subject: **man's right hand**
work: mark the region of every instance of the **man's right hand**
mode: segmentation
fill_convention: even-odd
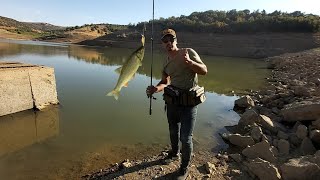
[[[146,90],[146,93],[148,97],[149,97],[156,92],[157,92],[157,88],[154,86],[148,86]]]

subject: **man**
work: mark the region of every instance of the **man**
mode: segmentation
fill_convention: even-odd
[[[189,90],[197,85],[198,81],[197,74],[204,75],[207,73],[207,68],[197,53],[192,48],[177,48],[177,39],[176,32],[172,29],[165,29],[162,33],[162,39],[161,37],[162,44],[167,53],[167,58],[163,68],[162,77],[161,81],[155,86],[149,86],[146,91],[146,92],[149,97],[154,93],[163,91],[168,85],[184,90]],[[189,166],[193,149],[192,136],[197,113],[197,106],[188,106],[166,103],[167,109],[167,120],[168,118],[171,146],[172,149],[169,153],[167,159],[177,159],[179,151],[179,135],[182,146],[181,151],[181,165],[178,174],[178,179],[185,179],[188,174],[188,166]]]

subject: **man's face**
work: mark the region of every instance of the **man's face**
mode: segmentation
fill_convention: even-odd
[[[177,44],[176,38],[174,36],[170,35],[167,35],[165,36],[161,39],[163,47],[168,51],[171,51],[175,49]]]

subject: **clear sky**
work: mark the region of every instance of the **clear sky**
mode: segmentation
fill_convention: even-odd
[[[128,0],[45,0],[0,0],[0,16],[3,16],[15,19],[19,21],[36,22],[45,22],[56,25],[67,26],[71,26],[95,23],[99,23],[122,24],[126,25],[130,23],[135,24],[139,22],[149,21],[152,17],[152,0],[142,0],[138,1]],[[193,11],[202,12],[208,10],[224,10],[226,11],[234,9],[240,10],[249,9],[250,11],[257,10],[265,10],[269,13],[278,10],[285,12],[289,12],[298,11],[320,15],[320,0],[155,0],[155,19],[162,17],[166,18],[171,16],[190,15]]]

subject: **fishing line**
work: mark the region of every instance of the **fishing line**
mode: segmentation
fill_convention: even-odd
[[[153,37],[154,33],[154,23],[153,25],[154,19],[154,0],[153,0],[153,4],[152,25],[151,32],[152,30],[151,34],[152,32],[151,37],[151,65],[150,86],[152,86],[153,82],[152,83],[153,73],[153,47],[154,35]],[[150,95],[149,97],[150,99],[149,114],[150,116],[152,113],[152,103],[153,95]]]

